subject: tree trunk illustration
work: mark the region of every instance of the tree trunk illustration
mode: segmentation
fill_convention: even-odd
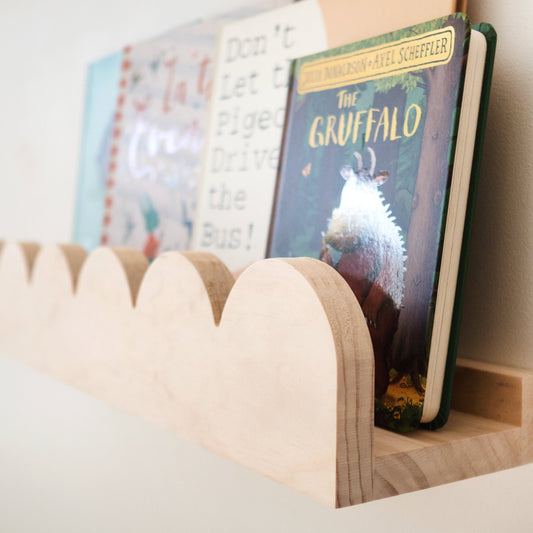
[[[383,170],[388,171],[392,179],[387,180],[380,189],[386,198],[394,198],[394,192],[398,174],[398,166],[400,147],[400,140],[391,141],[390,136],[383,140],[383,133],[381,129],[374,143],[374,135],[366,141],[375,150],[377,162],[376,172]],[[379,109],[389,107],[392,115],[392,107],[396,106],[398,110],[397,120],[397,124],[403,124],[404,118],[405,105],[407,97],[406,91],[400,85],[396,85],[384,93],[376,93],[374,97],[373,107]]]
[[[460,28],[456,28],[456,39],[453,57],[447,66],[425,71],[427,86],[427,111],[419,165],[412,207],[411,221],[407,241],[407,256],[404,299],[393,349],[393,367],[402,375],[410,375],[416,388],[421,390],[419,374],[425,375],[427,371],[427,357],[429,348],[426,344],[430,304],[432,300],[435,280],[435,273],[438,268],[437,255],[443,222],[442,208],[451,171],[449,164],[449,147],[451,138],[453,110],[457,105],[458,97],[453,81],[463,67],[461,59],[463,52],[462,42],[463,34]]]

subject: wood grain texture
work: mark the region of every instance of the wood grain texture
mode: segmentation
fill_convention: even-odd
[[[456,389],[452,399],[452,408],[458,410],[516,425],[520,425],[522,421],[522,412],[521,408],[523,391],[522,386],[525,373],[521,373],[508,369],[495,371],[495,369],[474,361],[461,360],[455,378]],[[487,391],[492,391],[488,395]]]
[[[344,506],[373,499],[372,407],[373,355],[365,321],[351,291],[339,275],[326,264],[310,259],[260,261],[247,269],[235,283],[228,269],[209,253],[166,253],[149,266],[141,254],[132,250],[101,248],[86,256],[78,246],[45,246],[30,263],[25,247],[7,243],[0,256],[0,317],[0,347],[3,352],[109,403],[162,426],[190,440],[329,505]]]
[[[452,414],[444,429],[401,435],[373,427],[373,354],[365,320],[351,291],[338,273],[322,262],[307,258],[262,260],[246,269],[237,280],[217,258],[207,253],[165,253],[149,266],[140,252],[124,249],[99,248],[88,256],[77,245],[47,246],[36,253],[35,245],[5,244],[0,252],[0,351],[121,409],[126,410],[330,506],[343,507],[481,475],[533,461],[533,373],[462,359],[458,364]]]
[[[377,499],[477,476],[532,462],[533,420],[533,372],[526,371],[462,359],[459,359],[457,366],[452,403],[453,410],[445,427],[435,431],[418,431],[407,436],[397,435],[379,429],[375,429],[375,463],[374,494]]]
[[[522,459],[523,433],[519,428],[465,414],[453,412],[445,429],[432,433],[426,431],[418,432],[395,443],[391,441],[390,435],[384,435],[380,430],[376,430],[376,448],[386,447],[388,452],[375,457],[375,476],[374,483],[376,499],[387,497],[432,487],[489,473],[523,464]]]

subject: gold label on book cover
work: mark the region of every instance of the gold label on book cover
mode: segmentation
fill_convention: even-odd
[[[393,42],[329,58],[322,59],[303,64],[300,70],[298,81],[298,93],[302,94],[346,86],[377,79],[410,71],[424,69],[447,64],[453,56],[455,37],[455,32],[452,26]]]

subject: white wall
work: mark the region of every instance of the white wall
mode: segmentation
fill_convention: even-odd
[[[0,357],[0,532],[213,531],[407,531],[530,531],[532,466],[336,512],[320,507],[304,498],[161,431]],[[223,5],[215,0],[153,0],[143,5],[126,0],[29,0],[0,6],[0,237],[10,239],[30,239],[42,242],[69,241],[71,233],[86,68],[89,61],[193,18],[237,6],[246,0],[226,0]],[[463,355],[533,369],[533,289],[533,180],[529,177],[533,164],[533,35],[526,29],[533,16],[533,5],[527,0],[468,0],[474,22],[485,20],[497,26],[499,39],[483,169],[478,202],[460,349]]]
[[[223,5],[215,0],[188,2],[172,0],[154,0],[133,5],[129,0],[31,0],[23,2],[1,2],[0,7],[0,93],[1,97],[0,154],[2,173],[0,180],[0,233],[3,238],[36,240],[40,242],[60,241],[65,242],[71,240],[75,190],[87,67],[89,62],[121,49],[124,45],[137,42],[193,19],[241,5],[247,0],[226,0]]]
[[[533,180],[529,178],[533,165],[533,36],[529,30],[521,32],[520,27],[529,23],[533,14],[533,4],[525,0],[513,0],[505,2],[494,0],[470,0],[470,12],[474,22],[485,20],[494,24],[499,35],[482,171],[474,229],[472,252],[465,303],[461,351],[477,358],[533,370],[533,257]]]

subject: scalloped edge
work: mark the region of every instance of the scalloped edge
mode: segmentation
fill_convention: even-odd
[[[109,402],[168,428],[197,443],[329,505],[339,507],[370,500],[373,496],[372,430],[373,416],[373,355],[366,323],[352,292],[335,270],[319,261],[305,258],[289,260],[271,259],[252,264],[236,281],[225,265],[212,254],[168,252],[149,265],[138,251],[120,248],[99,248],[87,256],[80,247],[69,245],[46,245],[38,255],[35,248],[19,247],[26,259],[28,281],[20,316],[14,316],[10,336],[0,327],[0,346],[7,346],[24,362]],[[238,421],[260,419],[272,431],[264,437],[273,449],[257,445],[242,449],[248,434],[242,427],[231,429],[233,417]],[[160,298],[176,311],[179,323],[169,316],[163,326],[139,301],[148,298]],[[209,401],[192,416],[196,404],[188,397],[199,399],[204,392],[223,404],[218,415],[223,424],[208,414]],[[160,268],[170,268],[169,286],[152,288]],[[232,361],[250,366],[251,375],[239,375],[233,381]],[[269,405],[280,401],[278,394],[285,394],[284,409],[269,414]],[[238,395],[246,389],[250,395],[257,385],[262,400]],[[261,329],[269,323],[274,337],[266,339]],[[308,446],[298,440],[300,435],[315,435]],[[72,287],[59,299],[58,287]],[[282,428],[294,432],[290,438],[281,434]],[[0,254],[0,282],[5,266]],[[180,345],[171,340],[181,331]],[[310,323],[310,330],[304,335],[298,334]],[[180,382],[176,373],[190,377]],[[286,290],[293,294],[284,301]]]
[[[168,277],[181,287],[181,297],[194,298],[190,306],[179,301],[180,291],[169,291],[168,309],[182,317],[176,322],[164,312],[157,316],[148,311],[150,306],[134,305],[153,275],[157,278],[156,262],[147,269],[137,252],[104,250],[84,259],[81,251],[69,245],[49,248],[51,261],[39,266],[35,245],[0,244],[0,349],[33,368],[46,372],[113,405],[146,419],[332,507],[342,507],[435,486],[533,462],[533,372],[466,360],[458,361],[451,416],[445,428],[432,432],[421,430],[409,435],[398,435],[373,426],[373,356],[366,323],[353,294],[336,271],[313,259],[271,259],[252,264],[235,282],[227,269],[216,257],[193,253],[172,255],[177,264],[187,265]],[[249,303],[258,317],[260,342],[253,345],[232,345],[233,352],[221,357],[204,339],[220,340],[227,320],[237,326],[225,339],[237,337],[240,325],[248,327]],[[298,425],[304,403],[314,406],[306,412],[312,431],[298,446],[280,454],[270,443],[292,441],[280,431]],[[301,296],[305,301],[298,313],[275,325],[278,337],[269,338],[269,319],[277,316],[280,308]],[[230,389],[221,390],[206,403],[203,394],[223,375],[235,378]],[[225,407],[231,395],[238,399],[235,432],[228,431]],[[240,394],[245,389],[254,391],[263,374],[274,377],[258,401]],[[196,371],[176,386],[176,360],[190,363]],[[311,384],[302,396],[279,400],[276,394],[294,390],[303,383]],[[39,268],[48,269],[42,280],[60,278],[64,283],[33,282]],[[263,342],[267,348],[258,360],[247,358],[246,349],[256,350]],[[163,358],[151,344],[160,336],[167,337]],[[83,287],[83,269],[93,270],[94,287]],[[106,293],[104,280],[111,275],[110,287],[123,286],[114,296]],[[99,253],[112,262],[111,272],[98,266]],[[174,337],[181,331],[191,344],[185,350]],[[191,316],[200,313],[204,322],[200,329],[191,324]],[[270,404],[276,407],[269,421],[261,417]],[[316,440],[327,434],[325,449],[316,449]],[[316,323],[325,335],[315,346]],[[287,342],[276,361],[279,342]],[[167,321],[162,331],[157,329],[162,316]],[[331,402],[333,409],[324,411],[323,402]],[[275,424],[288,413],[284,426]],[[198,399],[205,412],[195,410]],[[151,292],[166,292],[166,285]],[[258,375],[254,369],[260,361],[262,365]],[[174,396],[187,405],[177,405]],[[12,283],[9,272],[18,279]],[[249,435],[258,438],[250,444]]]

